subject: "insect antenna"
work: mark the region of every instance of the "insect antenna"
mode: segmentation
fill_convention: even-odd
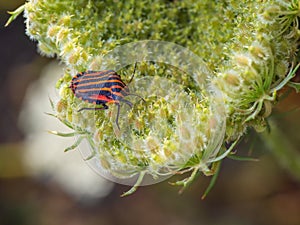
[[[134,70],[131,78],[129,82],[127,83],[130,84],[131,83],[134,77],[136,69],[137,63],[136,61],[135,63]]]
[[[131,78],[129,82],[127,83],[130,84],[131,83],[134,77],[137,65],[137,62],[135,62],[134,70]],[[140,96],[136,94],[128,93],[127,96],[130,95],[138,97],[144,101],[142,102],[147,102],[144,100],[145,99]]]
[[[116,124],[119,130],[120,130],[119,124],[119,120],[120,108],[120,104],[118,103],[116,103],[117,107],[117,111]]]
[[[131,93],[127,94],[127,96],[130,95],[138,97],[145,103],[146,102],[144,98],[139,95]]]

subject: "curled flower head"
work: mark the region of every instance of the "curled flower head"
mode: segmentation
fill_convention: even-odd
[[[155,0],[148,4],[143,1],[98,1],[86,0],[70,1],[30,0],[23,6],[13,12],[9,23],[24,10],[28,35],[38,42],[39,51],[48,56],[57,56],[65,65],[64,76],[57,82],[60,98],[56,107],[52,104],[56,112],[55,116],[75,131],[70,134],[59,134],[63,136],[77,135],[76,142],[66,150],[76,148],[83,140],[87,140],[89,152],[89,162],[104,175],[112,179],[139,177],[136,184],[142,184],[142,178],[148,173],[152,180],[164,175],[171,175],[178,171],[184,172],[193,171],[191,177],[177,183],[186,186],[199,170],[207,175],[214,174],[217,162],[232,150],[232,146],[227,149],[222,143],[228,142],[235,143],[245,132],[247,127],[251,126],[262,132],[266,127],[266,118],[271,114],[273,104],[277,102],[277,92],[287,84],[297,88],[297,84],[290,82],[299,66],[294,67],[299,43],[299,0],[237,1],[165,1]],[[83,108],[99,107],[97,102],[76,93],[70,86],[73,76],[81,72],[113,70],[121,77],[115,82],[125,82],[120,90],[108,90],[93,97],[100,103],[107,103],[104,110],[79,110]],[[187,51],[170,42],[178,44],[193,51],[194,55]],[[137,40],[163,40],[169,42],[154,42]],[[114,92],[115,98],[108,101],[110,92]],[[224,115],[226,115],[226,130],[224,135]],[[135,63],[137,66],[134,77],[131,81]],[[86,90],[90,95],[93,85]]]
[[[141,41],[120,46],[98,61],[98,57],[90,64],[94,70],[104,71],[104,69],[112,68],[119,73],[125,72],[124,68],[128,65],[137,63],[136,75],[126,87],[128,94],[122,96],[117,106],[107,101],[108,110],[97,110],[101,104],[92,105],[76,97],[76,91],[70,89],[70,79],[66,79],[59,84],[61,99],[66,105],[63,111],[60,107],[58,116],[63,120],[69,121],[79,140],[86,138],[90,145],[90,158],[94,166],[102,175],[109,174],[113,180],[147,174],[154,178],[152,182],[157,182],[158,177],[165,178],[179,170],[185,168],[188,162],[190,168],[204,169],[208,172],[211,164],[219,153],[225,130],[225,111],[220,93],[207,79],[212,75],[201,59],[193,53],[182,47],[169,42],[149,41]],[[97,86],[94,80],[87,71],[87,78],[77,81],[76,85],[88,86],[89,90],[79,90],[85,93],[91,91],[99,97],[107,97]],[[123,80],[128,80],[128,69],[127,76],[120,75]],[[96,110],[77,110],[92,107]],[[126,180],[122,183],[131,184],[132,180]],[[101,80],[102,84],[109,81]],[[192,157],[194,162],[189,162]],[[100,91],[94,93],[95,89]]]

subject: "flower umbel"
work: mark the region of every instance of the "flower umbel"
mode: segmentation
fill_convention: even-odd
[[[235,144],[226,149],[221,143],[231,142],[236,143],[250,125],[262,132],[266,127],[266,121],[278,99],[278,93],[284,86],[289,85],[298,89],[300,85],[290,82],[299,66],[296,55],[298,47],[299,33],[299,0],[237,1],[164,1],[156,0],[149,4],[145,1],[95,1],[81,0],[77,1],[31,0],[13,12],[9,23],[24,10],[28,35],[37,42],[41,53],[48,56],[57,56],[65,65],[64,74],[56,86],[59,91],[60,99],[56,104],[52,103],[55,117],[75,131],[69,134],[55,133],[62,136],[77,136],[76,142],[66,150],[75,149],[84,138],[88,141],[91,151],[90,159],[96,159],[98,167],[117,178],[139,177],[135,186],[127,194],[132,193],[138,185],[143,184],[143,177],[149,175],[155,179],[162,176],[192,171],[190,177],[177,183],[185,187],[201,172],[207,175],[216,174],[220,161],[230,153]],[[72,77],[79,72],[93,70],[114,69],[125,82],[131,77],[132,67],[137,62],[136,78],[128,85],[130,92],[142,96],[147,102],[138,101],[134,96],[128,96],[128,100],[134,103],[132,108],[121,106],[119,131],[114,124],[117,107],[111,103],[108,110],[85,110],[78,112],[80,108],[92,106],[76,97],[69,87]],[[192,50],[197,57],[191,57],[191,53],[183,51],[173,45],[152,45],[149,49],[149,42],[135,42],[146,39],[164,41],[178,44]],[[121,48],[129,43],[138,43],[125,50]],[[223,120],[226,113],[226,130],[224,139]],[[152,54],[164,51],[169,54]],[[200,56],[204,61],[194,59]]]

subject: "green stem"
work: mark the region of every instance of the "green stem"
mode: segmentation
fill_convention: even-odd
[[[300,180],[300,153],[297,149],[288,139],[282,131],[278,128],[273,120],[269,121],[270,128],[270,132],[264,131],[266,132],[261,133],[261,137],[267,147],[278,161],[281,166],[289,172],[292,176],[298,180]]]
[[[205,199],[206,197],[210,191],[211,191],[215,184],[220,172],[221,164],[222,161],[218,161],[215,165],[216,165],[215,170],[215,172],[211,179],[211,180],[209,184],[201,198],[203,201],[204,197]]]

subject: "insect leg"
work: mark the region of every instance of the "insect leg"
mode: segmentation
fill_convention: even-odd
[[[131,108],[133,107],[133,105],[130,101],[123,99],[119,99],[119,101],[121,101],[125,103]]]
[[[120,104],[118,103],[116,103],[117,107],[117,111],[116,124],[119,130],[120,130],[119,123],[118,123],[120,111]]]
[[[77,111],[79,112],[83,110],[104,110],[108,109],[108,106],[104,103],[101,105],[104,107],[100,108],[82,108]]]
[[[120,104],[119,103],[115,103],[117,106],[117,111],[116,124],[119,130],[120,130],[119,123],[120,108]],[[125,103],[131,108],[133,107],[133,105],[130,101],[123,99],[119,99],[119,101],[121,101]]]

